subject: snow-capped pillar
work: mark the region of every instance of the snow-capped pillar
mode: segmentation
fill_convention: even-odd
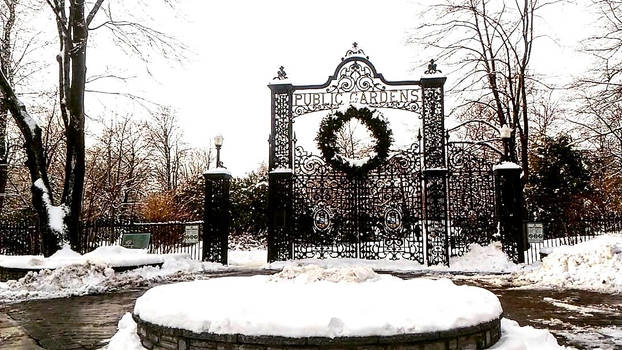
[[[203,243],[202,260],[212,262],[220,263],[226,266],[228,254],[228,237],[230,222],[230,182],[231,176],[227,169],[220,168],[216,168],[205,173],[205,203],[203,233]]]
[[[447,217],[447,167],[445,153],[444,96],[443,88],[446,77],[427,77],[421,79],[422,95],[423,156],[424,169],[423,204],[427,240],[426,248],[428,265],[444,264],[449,265]]]
[[[293,183],[293,152],[292,103],[294,88],[288,80],[282,66],[277,77],[269,86],[271,93],[271,132],[269,142],[269,182],[268,205],[269,224],[268,229],[268,262],[292,259],[292,251],[291,230],[293,217],[292,213],[293,207],[292,189]]]
[[[499,232],[504,252],[516,263],[524,263],[524,251],[527,246],[526,238],[523,228],[523,195],[520,177],[523,169],[517,164],[509,162],[505,162],[494,167],[496,199],[496,209],[499,222]]]

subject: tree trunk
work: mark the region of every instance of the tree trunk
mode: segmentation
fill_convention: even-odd
[[[17,3],[14,1],[10,1],[5,3],[7,12],[2,30],[3,35],[0,41],[0,69],[4,74],[9,84],[12,85],[13,83],[14,70],[12,62],[12,45],[11,47],[13,26],[15,25],[16,17],[16,7]],[[8,166],[7,162],[8,158],[7,141],[7,127],[8,107],[5,102],[0,100],[0,213],[3,210],[6,196],[6,187],[8,175]]]
[[[41,129],[35,122],[28,113],[24,104],[18,99],[3,72],[0,70],[0,92],[4,97],[4,102],[14,118],[25,140],[25,147],[27,158],[26,164],[29,170],[31,180],[33,184],[31,188],[33,199],[33,205],[39,217],[39,227],[42,237],[43,252],[45,256],[49,256],[59,249],[62,232],[54,232],[50,226],[49,207],[53,205],[53,200],[46,169],[46,164],[41,136]],[[38,182],[41,186],[35,186]]]
[[[88,31],[84,15],[84,1],[73,1],[70,14],[72,35],[71,84],[69,90],[68,103],[69,119],[66,131],[67,144],[65,168],[65,179],[63,189],[62,201],[68,209],[68,214],[64,217],[70,245],[75,251],[80,251],[80,221],[84,188],[85,162],[85,150],[84,129],[85,125],[84,100],[86,77],[86,51],[88,35]]]

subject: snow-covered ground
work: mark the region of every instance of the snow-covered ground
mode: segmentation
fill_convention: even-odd
[[[308,265],[310,264],[325,267],[336,267],[363,266],[371,268],[377,271],[389,271],[410,272],[429,271],[452,272],[502,273],[516,272],[522,267],[509,260],[507,256],[501,249],[501,245],[498,241],[487,246],[483,246],[476,244],[471,244],[468,251],[465,255],[458,257],[452,257],[450,260],[450,266],[439,265],[429,266],[420,264],[415,261],[404,259],[394,260],[384,259],[374,260],[339,258],[289,260],[291,261],[275,262],[268,265],[273,269],[280,269],[287,266]]]
[[[482,275],[494,273],[512,273],[501,276],[494,276],[489,280],[498,280],[500,284],[518,286],[531,289],[581,289],[612,293],[622,293],[622,235],[603,235],[592,240],[572,246],[564,246],[553,249],[552,253],[540,263],[527,266],[512,263],[501,250],[498,242],[488,246],[470,245],[470,251],[463,256],[451,258],[451,266],[425,266],[409,260],[313,259],[297,260],[266,264],[266,249],[258,248],[247,250],[229,250],[229,266],[192,260],[182,254],[147,254],[143,251],[114,247],[102,247],[88,254],[81,255],[65,248],[46,260],[42,256],[13,257],[0,256],[0,265],[19,267],[57,268],[29,274],[18,281],[0,282],[0,303],[25,300],[90,294],[137,287],[169,280],[184,280],[200,278],[200,273],[250,269],[279,269],[298,266],[315,265],[327,268],[348,267],[367,267],[377,271],[420,272],[476,272]],[[144,267],[131,271],[116,273],[109,267],[158,262],[163,262],[163,267]]]
[[[458,286],[448,279],[435,280],[422,278],[405,280],[389,275],[380,275],[365,267],[346,267],[325,269],[318,266],[309,265],[304,267],[287,267],[280,273],[271,276],[229,277],[164,285],[153,288],[137,299],[134,312],[145,321],[164,326],[191,330],[197,332],[297,337],[318,336],[324,337],[384,335],[429,332],[470,326],[499,318],[502,311],[498,298],[492,293],[482,288],[467,286]]]
[[[75,296],[101,293],[124,289],[134,288],[172,279],[182,279],[198,273],[222,271],[228,269],[219,264],[194,261],[184,257],[176,256],[165,256],[162,267],[147,266],[124,272],[116,272],[108,265],[104,263],[87,262],[78,264],[63,266],[53,270],[45,269],[40,272],[30,272],[24,277],[16,281],[0,282],[0,302],[15,302],[33,299],[40,299]]]
[[[48,258],[41,256],[8,256],[0,255],[0,266],[10,268],[33,269],[55,269],[61,267],[72,265],[87,264],[103,264],[112,267],[134,266],[158,264],[163,263],[166,258],[177,257],[184,258],[184,254],[169,255],[157,254],[148,254],[146,250],[138,249],[128,249],[121,246],[102,246],[89,253],[82,255],[74,251],[66,244],[62,249],[58,251]]]
[[[571,246],[562,246],[552,249],[551,253],[541,261],[520,271],[515,273],[512,277],[516,283],[525,284],[524,288],[536,289],[545,288],[574,289],[588,290],[607,293],[622,293],[622,235],[603,235],[588,241]]]

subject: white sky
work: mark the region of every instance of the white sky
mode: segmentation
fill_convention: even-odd
[[[293,84],[317,84],[325,82],[353,41],[357,41],[380,72],[389,80],[419,79],[430,56],[406,44],[407,35],[422,22],[421,13],[424,6],[432,1],[397,0],[385,1],[355,0],[320,0],[308,1],[276,0],[229,0],[225,1],[181,0],[175,15],[154,16],[163,31],[170,31],[193,51],[189,61],[182,66],[156,61],[150,68],[155,79],[136,79],[126,85],[132,91],[176,108],[187,143],[195,147],[207,147],[216,133],[222,133],[225,139],[221,158],[235,176],[256,169],[262,161],[267,161],[270,118],[270,92],[266,85],[275,76],[279,66],[284,65]],[[579,40],[584,39],[592,29],[593,15],[586,13],[583,5],[566,4],[547,11],[537,31],[547,36],[539,41],[534,51],[533,70],[550,75],[554,81],[566,80],[566,76],[585,71],[588,59],[576,51]],[[88,59],[89,72],[102,72],[108,66],[117,67],[116,56],[107,51],[107,44],[100,42],[90,53]],[[110,103],[98,98],[105,106],[106,110],[121,113],[137,110],[119,102]],[[305,125],[302,132],[297,130],[299,140],[306,131],[306,138],[312,141],[318,126]],[[126,71],[128,75],[144,74],[145,69],[134,61]],[[400,128],[396,121],[393,129],[404,130],[414,127]]]

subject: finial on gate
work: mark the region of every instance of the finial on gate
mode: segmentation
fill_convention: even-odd
[[[437,64],[436,64],[434,59],[431,59],[428,65],[428,67],[424,74],[431,74],[442,73],[442,71],[437,69]]]
[[[369,59],[369,57],[365,55],[365,53],[362,49],[358,47],[358,43],[357,42],[353,42],[352,44],[352,48],[347,51],[344,57],[342,57],[342,61],[343,60],[347,57],[356,55],[366,57],[364,58]]]
[[[278,72],[277,71],[277,76],[272,79],[274,80],[284,80],[288,79],[287,75],[284,69],[284,66],[280,66]]]

